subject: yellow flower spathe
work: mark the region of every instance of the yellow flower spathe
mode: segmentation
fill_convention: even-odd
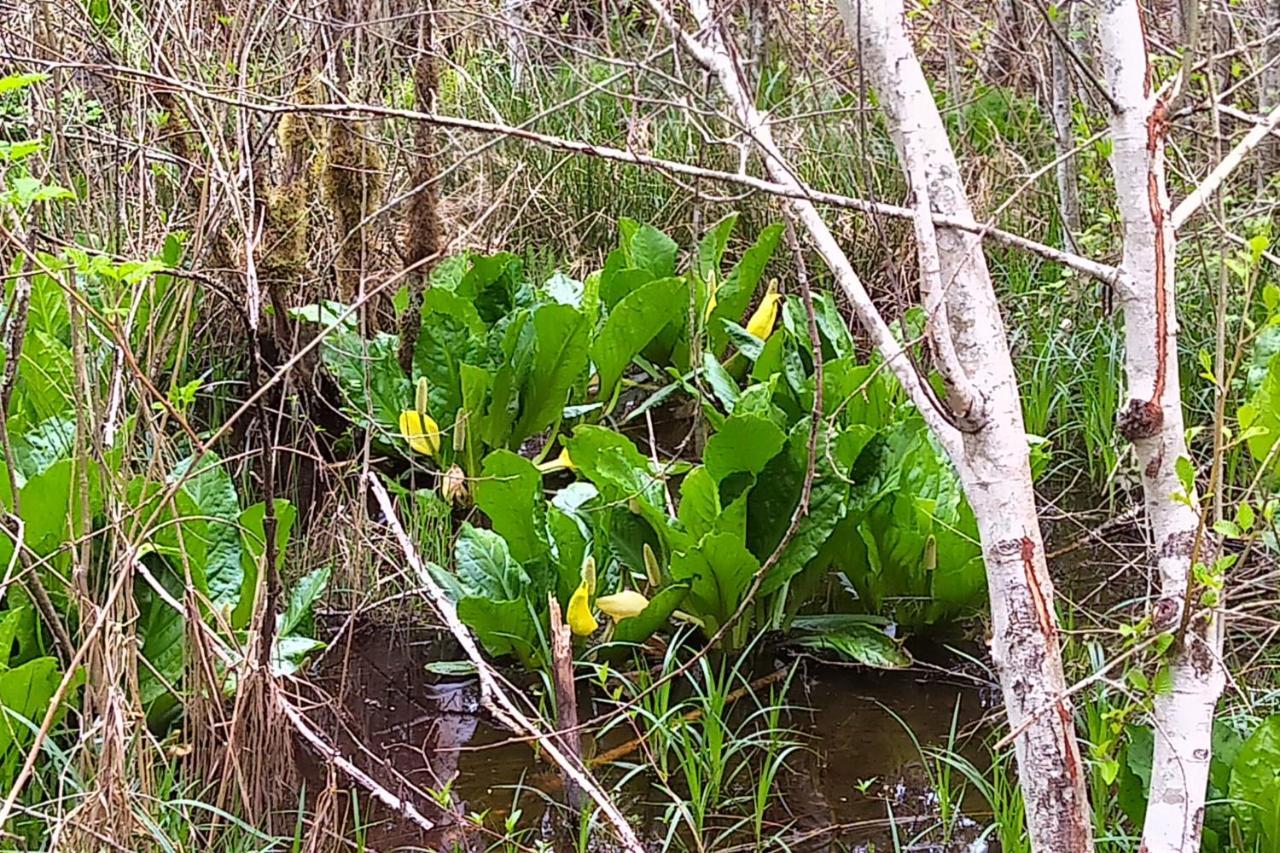
[[[440,433],[437,423],[429,416],[414,410],[406,410],[399,416],[399,424],[402,436],[414,451],[430,456],[435,456],[440,447]]]
[[[537,466],[539,471],[544,474],[562,470],[576,471],[578,469],[570,457],[567,448],[563,448],[555,459],[541,463]]]
[[[588,636],[594,633],[598,628],[598,624],[591,611],[589,600],[590,596],[590,587],[588,581],[585,577],[570,599],[567,612],[567,622],[573,634],[577,636]]]
[[[635,591],[627,590],[611,595],[601,597],[596,600],[596,607],[601,611],[616,621],[636,616],[643,612],[650,602],[643,594]]]
[[[759,305],[748,321],[745,329],[752,335],[762,340],[767,339],[772,332],[777,318],[781,296],[778,291],[777,279],[770,281],[766,292]]]
[[[711,292],[705,307],[703,321],[705,323],[709,322],[712,315],[718,304],[718,287],[714,287]]]

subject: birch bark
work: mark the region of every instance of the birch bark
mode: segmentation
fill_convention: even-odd
[[[529,0],[501,0],[501,15],[504,25],[509,66],[513,89],[519,90],[523,86],[530,60],[530,54],[525,17],[525,6]]]
[[[966,492],[978,520],[987,572],[992,614],[992,653],[999,673],[1009,725],[1018,734],[1015,745],[1030,837],[1035,850],[1076,852],[1093,850],[1083,770],[1061,664],[1053,591],[1044,556],[1030,472],[1028,448],[1017,386],[1002,320],[980,242],[954,228],[934,228],[932,247],[926,229],[917,228],[926,307],[935,309],[928,318],[932,337],[949,336],[936,351],[950,346],[958,367],[980,401],[981,412],[954,411],[963,426],[960,468]],[[879,99],[917,206],[928,212],[972,216],[960,173],[942,121],[905,28],[902,0],[863,0],[856,9],[850,0],[835,0],[851,36],[860,47],[862,63]],[[935,256],[940,263],[940,300],[932,300],[929,268]]]
[[[1068,47],[1071,43],[1078,5],[1070,2],[1065,7],[1058,5],[1058,18],[1050,23],[1058,31],[1058,37],[1052,39],[1052,116],[1054,124],[1057,160],[1056,169],[1060,209],[1066,234],[1065,246],[1074,250],[1076,237],[1081,227],[1081,221],[1077,165],[1074,150],[1072,80]]]
[[[1280,105],[1280,0],[1266,0],[1262,12],[1264,31],[1270,38],[1263,56],[1264,69],[1260,79],[1259,106],[1258,112],[1265,115],[1271,110]],[[1273,136],[1266,141],[1266,149],[1260,162],[1259,176],[1263,187],[1268,178],[1280,170],[1280,140]]]
[[[1111,115],[1112,163],[1124,234],[1123,266],[1127,274],[1120,283],[1126,342],[1127,404],[1118,420],[1118,431],[1133,443],[1142,478],[1155,562],[1161,581],[1161,597],[1152,611],[1161,627],[1184,624],[1188,627],[1168,664],[1173,688],[1157,695],[1154,708],[1155,744],[1152,779],[1142,847],[1149,853],[1194,853],[1199,850],[1209,763],[1213,712],[1225,679],[1220,662],[1221,643],[1215,611],[1200,613],[1183,624],[1182,617],[1199,517],[1190,502],[1173,498],[1183,489],[1174,467],[1178,459],[1188,457],[1180,395],[1174,299],[1174,238],[1164,171],[1164,147],[1168,110],[1154,90],[1140,8],[1135,0],[1111,0],[1103,8],[1098,22],[1104,78],[1117,107]]]

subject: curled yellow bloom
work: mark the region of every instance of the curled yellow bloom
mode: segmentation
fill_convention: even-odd
[[[746,329],[749,333],[762,340],[767,339],[772,332],[777,318],[781,296],[778,291],[777,281],[775,279],[770,281],[766,292],[759,305],[748,321]]]
[[[709,322],[710,318],[717,306],[717,301],[718,287],[711,290],[711,292],[705,308],[703,320],[704,323]]]
[[[643,612],[650,602],[643,594],[635,591],[627,590],[612,595],[599,597],[596,601],[596,607],[601,611],[616,621],[636,616]]]
[[[597,630],[598,624],[591,611],[589,602],[590,594],[590,587],[585,577],[571,597],[567,611],[567,622],[573,634],[577,636],[589,636]]]
[[[407,410],[400,413],[399,424],[402,436],[414,451],[433,457],[440,449],[440,432],[437,424],[431,417],[416,410]]]
[[[563,448],[555,459],[541,463],[537,466],[539,471],[543,473],[549,473],[562,470],[576,471],[578,469],[570,457],[567,448]]]

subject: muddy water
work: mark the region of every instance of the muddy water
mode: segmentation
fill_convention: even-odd
[[[519,825],[530,832],[521,841],[529,849],[541,838],[559,849],[571,849],[557,833],[546,802],[562,800],[559,780],[525,743],[513,741],[484,718],[473,679],[443,679],[427,674],[431,646],[368,628],[331,653],[316,681],[330,696],[327,708],[341,710],[324,719],[326,730],[361,767],[392,792],[411,801],[440,827],[428,834],[360,797],[359,810],[367,850],[486,850],[497,840],[493,833],[475,830],[457,816],[487,812],[486,827],[499,831],[514,807],[520,810]],[[892,850],[891,812],[903,845],[937,822],[938,798],[923,769],[919,749],[946,746],[953,724],[961,736],[960,751],[981,764],[982,719],[992,699],[977,677],[957,677],[952,667],[923,667],[913,672],[877,673],[802,660],[786,701],[795,709],[784,720],[805,748],[794,752],[771,797],[766,826],[785,827],[794,850]],[[623,806],[634,823],[658,850],[667,828],[663,797],[641,773],[624,788]],[[330,781],[323,767],[304,755],[301,768],[312,793]],[[967,850],[979,827],[975,826],[949,847],[920,842],[913,850]],[[450,811],[438,807],[432,794],[449,788]],[[969,799],[962,807],[980,819],[982,804]],[[620,769],[597,770],[607,785],[615,781]],[[750,838],[723,840],[721,850]],[[353,812],[343,791],[347,822]]]

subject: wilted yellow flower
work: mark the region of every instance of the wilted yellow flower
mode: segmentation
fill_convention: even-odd
[[[576,471],[577,468],[570,457],[567,448],[563,448],[555,459],[541,463],[537,466],[539,471],[543,473],[549,473],[562,470],[567,470]]]
[[[409,444],[412,449],[420,453],[430,456],[435,456],[440,447],[440,433],[437,423],[429,416],[416,410],[407,410],[400,413],[399,424],[402,436]]]
[[[770,281],[766,292],[759,305],[748,321],[745,329],[752,335],[763,340],[768,338],[772,332],[777,318],[781,296],[778,291],[777,281],[775,279]]]
[[[465,503],[469,497],[465,473],[456,463],[444,474],[441,484],[441,495],[452,504]]]
[[[616,621],[636,616],[643,612],[650,602],[643,594],[635,591],[627,590],[612,595],[599,597],[596,601],[596,607],[601,611]]]

